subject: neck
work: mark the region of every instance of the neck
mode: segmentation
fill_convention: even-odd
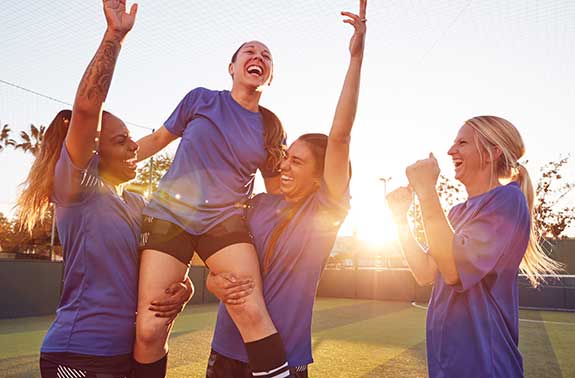
[[[250,88],[242,87],[234,84],[232,88],[231,93],[232,98],[244,108],[253,112],[259,112],[259,102],[262,92],[258,90],[254,90]]]
[[[475,183],[466,184],[465,186],[466,192],[467,190],[468,197],[472,197],[480,195],[489,191],[496,187],[501,186],[501,183],[496,179],[489,181],[489,180],[474,182]]]
[[[114,192],[121,196],[123,195],[124,185],[124,183],[117,179],[111,176],[101,172],[100,176],[104,182],[108,185],[113,188]]]

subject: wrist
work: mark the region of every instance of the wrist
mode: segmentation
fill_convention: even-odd
[[[416,193],[421,203],[422,202],[431,200],[435,200],[438,196],[437,192],[434,186],[427,186],[429,187],[424,187],[418,190],[416,190]]]
[[[121,44],[125,37],[127,33],[126,32],[111,28],[108,27],[105,32],[104,36],[104,40],[105,39],[117,42]]]

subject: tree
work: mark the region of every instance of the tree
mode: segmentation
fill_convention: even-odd
[[[174,157],[167,153],[163,153],[163,154],[155,156],[148,161],[146,165],[138,168],[136,177],[129,185],[128,189],[144,194],[151,194],[149,190],[150,184],[150,164],[152,165],[151,176],[152,192],[155,192],[161,179],[169,169]]]
[[[12,230],[12,222],[2,213],[0,213],[0,251],[7,251],[12,244],[13,233]]]
[[[9,146],[14,146],[16,142],[12,139],[10,138],[11,130],[8,126],[9,125],[5,124],[0,132],[0,152]]]
[[[566,197],[575,187],[575,183],[571,182],[565,182],[561,173],[562,169],[567,165],[570,155],[555,161],[551,161],[544,165],[541,169],[542,174],[537,184],[533,215],[533,221],[535,226],[541,232],[541,236],[556,239],[565,238],[564,232],[575,220],[575,206],[568,206],[563,204]]]
[[[20,134],[21,142],[15,145],[14,149],[21,149],[25,152],[29,152],[36,156],[40,149],[41,144],[45,133],[46,127],[41,125],[42,126],[37,127],[32,124],[30,126],[30,132],[23,131],[22,130]]]

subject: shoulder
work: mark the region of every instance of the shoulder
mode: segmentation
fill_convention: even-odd
[[[185,97],[186,99],[191,100],[208,100],[208,99],[216,97],[220,92],[221,91],[211,90],[204,87],[196,87],[188,92]]]
[[[519,208],[527,205],[527,201],[525,196],[521,190],[519,184],[515,182],[512,182],[506,185],[498,187],[492,190],[487,197],[485,202],[485,206],[512,210],[513,209],[517,210]]]
[[[145,198],[145,197],[138,193],[132,191],[126,190],[125,195],[130,198],[131,201],[136,204],[137,207],[141,212],[145,206],[147,206],[148,202]]]

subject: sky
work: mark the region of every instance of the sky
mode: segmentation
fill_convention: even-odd
[[[393,233],[384,204],[384,186],[379,177],[391,177],[388,190],[405,184],[404,167],[432,152],[438,157],[442,173],[453,178],[453,167],[446,153],[463,121],[477,115],[489,114],[505,117],[519,128],[527,147],[526,164],[536,182],[541,165],[575,151],[575,2],[571,0],[476,0],[369,0],[367,13],[368,25],[359,107],[352,138],[351,153],[354,176],[352,180],[353,211],[344,229],[355,229],[367,238],[382,239]],[[184,95],[193,88],[230,89],[231,83],[226,67],[233,52],[244,41],[258,39],[267,44],[273,54],[275,71],[273,83],[263,94],[261,103],[279,115],[288,133],[288,143],[304,132],[328,132],[348,62],[348,42],[353,30],[338,13],[343,10],[357,11],[358,2],[353,0],[281,0],[209,1],[182,0],[158,1],[141,0],[135,27],[125,40],[105,108],[126,121],[134,136],[140,137],[159,127]],[[0,124],[8,124],[14,131],[27,130],[30,124],[47,126],[57,111],[72,102],[79,81],[106,28],[100,1],[25,0],[3,3],[0,12]],[[20,151],[0,151],[0,212],[11,215],[19,185],[25,178],[33,158]],[[575,182],[575,162],[571,161],[564,171],[565,178]],[[564,200],[567,206],[575,203],[573,194]],[[175,144],[167,148],[174,153]]]

